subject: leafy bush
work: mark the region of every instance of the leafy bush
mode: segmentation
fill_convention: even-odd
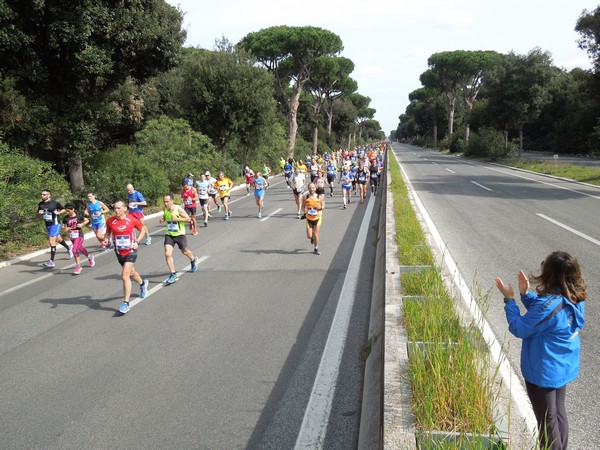
[[[476,132],[471,133],[470,136],[466,154],[469,155],[496,158],[505,156],[513,149],[514,144],[510,142],[508,148],[505,147],[505,140],[503,132],[487,127],[482,127]]]
[[[458,132],[455,132],[452,136],[449,143],[449,149],[451,153],[461,153],[465,152],[466,148],[466,145],[463,138],[462,137]]]
[[[51,190],[53,198],[64,203],[71,200],[68,184],[58,172],[54,170],[51,164],[25,155],[18,151],[11,149],[5,143],[0,143],[0,245],[1,251],[0,256],[6,257],[18,246],[36,245],[45,242],[44,225],[37,213],[37,205],[40,200],[39,193],[45,189]]]
[[[89,191],[94,192],[101,201],[108,205],[117,200],[126,198],[126,185],[130,183],[145,196],[149,204],[153,204],[157,199],[170,190],[170,183],[164,167],[152,162],[145,156],[137,155],[136,147],[122,145],[100,155],[94,160],[93,165],[86,170],[86,185]]]

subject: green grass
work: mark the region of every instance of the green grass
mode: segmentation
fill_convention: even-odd
[[[493,376],[488,369],[489,361],[485,348],[475,334],[477,330],[471,325],[467,330],[462,326],[455,309],[455,300],[446,290],[440,269],[435,266],[433,256],[412,206],[396,160],[390,156],[389,165],[392,178],[391,189],[393,194],[399,264],[404,265],[431,266],[403,273],[399,279],[403,297],[404,323],[408,339],[413,342],[426,342],[426,346],[410,351],[408,369],[412,389],[413,407],[417,429],[423,431],[440,431],[489,435],[494,428],[492,413],[494,404]],[[455,443],[444,443],[441,448],[462,448]]]
[[[522,160],[508,159],[498,161],[499,163],[507,166],[529,170],[535,172],[552,175],[600,186],[600,168],[589,167],[549,162],[545,162],[533,160]]]

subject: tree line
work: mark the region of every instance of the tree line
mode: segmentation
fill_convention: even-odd
[[[435,53],[428,60],[428,69],[419,76],[422,87],[408,94],[410,102],[404,113],[399,116],[399,125],[392,133],[392,138],[427,146],[447,148],[453,151],[482,156],[501,157],[520,154],[523,150],[589,155],[599,154],[600,123],[600,6],[593,11],[584,10],[576,23],[575,29],[580,35],[578,46],[587,52],[593,63],[593,70],[573,69],[569,71],[555,66],[550,53],[536,48],[523,55],[512,52],[505,54],[492,51],[472,51],[460,50]]]
[[[132,0],[84,2],[0,0],[0,176],[3,184],[0,199],[0,244],[21,237],[22,224],[33,220],[38,190],[53,189],[55,198],[70,200],[92,190],[106,203],[121,197],[126,183],[132,183],[151,200],[178,188],[187,172],[200,170],[223,171],[234,176],[242,164],[260,168],[264,162],[272,165],[281,158],[326,151],[384,137],[368,97],[360,94],[355,80],[350,77],[355,63],[341,55],[343,43],[335,33],[316,27],[276,26],[253,32],[235,44],[218,37],[212,50],[184,46],[183,12],[161,0]]]

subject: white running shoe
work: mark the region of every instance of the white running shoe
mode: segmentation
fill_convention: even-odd
[[[47,261],[42,264],[45,267],[51,268],[55,267],[55,265],[54,261],[50,260]]]

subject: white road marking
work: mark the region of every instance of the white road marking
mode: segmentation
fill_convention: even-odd
[[[453,174],[455,174],[455,172],[447,168],[445,168],[445,170]]]
[[[264,222],[265,221],[274,215],[280,212],[284,208],[280,208],[271,213],[267,216],[259,220],[262,222]]]
[[[562,228],[595,244],[600,246],[600,241],[593,238],[568,226],[549,217],[539,213],[536,214],[536,215]]]
[[[370,201],[367,206],[355,244],[341,291],[338,304],[311,393],[310,399],[306,408],[301,428],[296,441],[295,449],[322,449],[326,433],[342,356],[344,348],[354,301],[354,295],[358,280],[360,263],[366,241],[368,226],[375,201]]]
[[[472,181],[470,182],[476,185],[481,188],[491,192],[493,190],[474,181]]]

